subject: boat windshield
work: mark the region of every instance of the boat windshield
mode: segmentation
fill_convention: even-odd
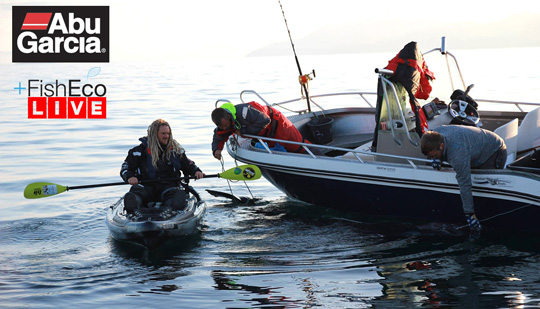
[[[396,129],[400,129],[409,131],[415,128],[415,116],[410,104],[408,104],[408,94],[404,86],[398,83],[385,83],[386,91],[385,93],[388,97],[388,104],[382,104],[379,122],[382,130],[390,129],[390,125]],[[386,102],[386,96],[383,97],[383,102]],[[405,123],[401,120],[405,118]],[[390,116],[389,114],[388,107],[390,110]]]
[[[430,94],[428,99],[424,100],[419,100],[421,105],[432,101],[436,98],[448,104],[451,101],[450,96],[456,89],[466,90],[466,86],[461,74],[457,61],[451,53],[447,52],[443,54],[438,50],[424,54],[424,59],[429,68],[435,75],[435,80],[431,81],[432,91]]]

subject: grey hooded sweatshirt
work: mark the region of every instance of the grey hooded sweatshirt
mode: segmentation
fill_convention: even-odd
[[[504,140],[493,132],[470,126],[448,125],[450,126],[442,126],[433,130],[442,134],[444,141],[444,147],[442,160],[449,162],[452,166],[456,173],[456,178],[459,186],[464,211],[467,215],[475,212],[472,191],[471,168],[475,168],[480,166],[484,163],[496,152],[500,149],[505,149]]]

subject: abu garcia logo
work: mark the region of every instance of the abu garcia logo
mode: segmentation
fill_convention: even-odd
[[[109,62],[109,7],[105,6],[77,7],[19,7],[13,6],[13,62]]]
[[[59,53],[63,51],[70,53],[97,53],[101,52],[101,42],[98,36],[92,36],[87,38],[73,35],[79,35],[84,32],[88,34],[100,34],[100,18],[94,19],[93,26],[90,18],[81,19],[77,17],[72,13],[68,13],[68,23],[66,24],[61,13],[28,13],[21,28],[22,30],[35,27],[35,25],[45,28],[48,23],[38,24],[33,24],[39,19],[48,19],[53,14],[53,18],[47,34],[53,36],[44,36],[39,39],[35,33],[30,31],[21,32],[17,40],[17,48],[24,53]],[[64,36],[57,36],[61,34]]]

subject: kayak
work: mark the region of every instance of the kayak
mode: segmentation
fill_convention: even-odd
[[[153,248],[165,241],[173,238],[177,238],[194,235],[200,232],[203,218],[206,210],[206,204],[194,189],[188,186],[187,204],[184,210],[174,210],[169,207],[165,207],[159,202],[152,202],[148,204],[146,208],[137,209],[134,213],[127,213],[124,209],[123,197],[114,204],[109,207],[106,218],[106,223],[113,238],[120,241],[127,241],[141,244],[149,248]]]

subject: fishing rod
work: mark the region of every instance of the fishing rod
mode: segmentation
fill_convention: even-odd
[[[308,90],[307,84],[310,79],[311,81],[311,76],[310,78],[309,74],[303,75],[299,61],[291,35],[282,5],[280,0],[278,0],[282,13],[287,30],[294,55],[297,66],[300,76],[299,75],[299,80],[303,90],[304,90],[307,102],[308,111],[311,112],[310,100]],[[315,72],[314,70],[312,71],[313,77],[315,77]]]

